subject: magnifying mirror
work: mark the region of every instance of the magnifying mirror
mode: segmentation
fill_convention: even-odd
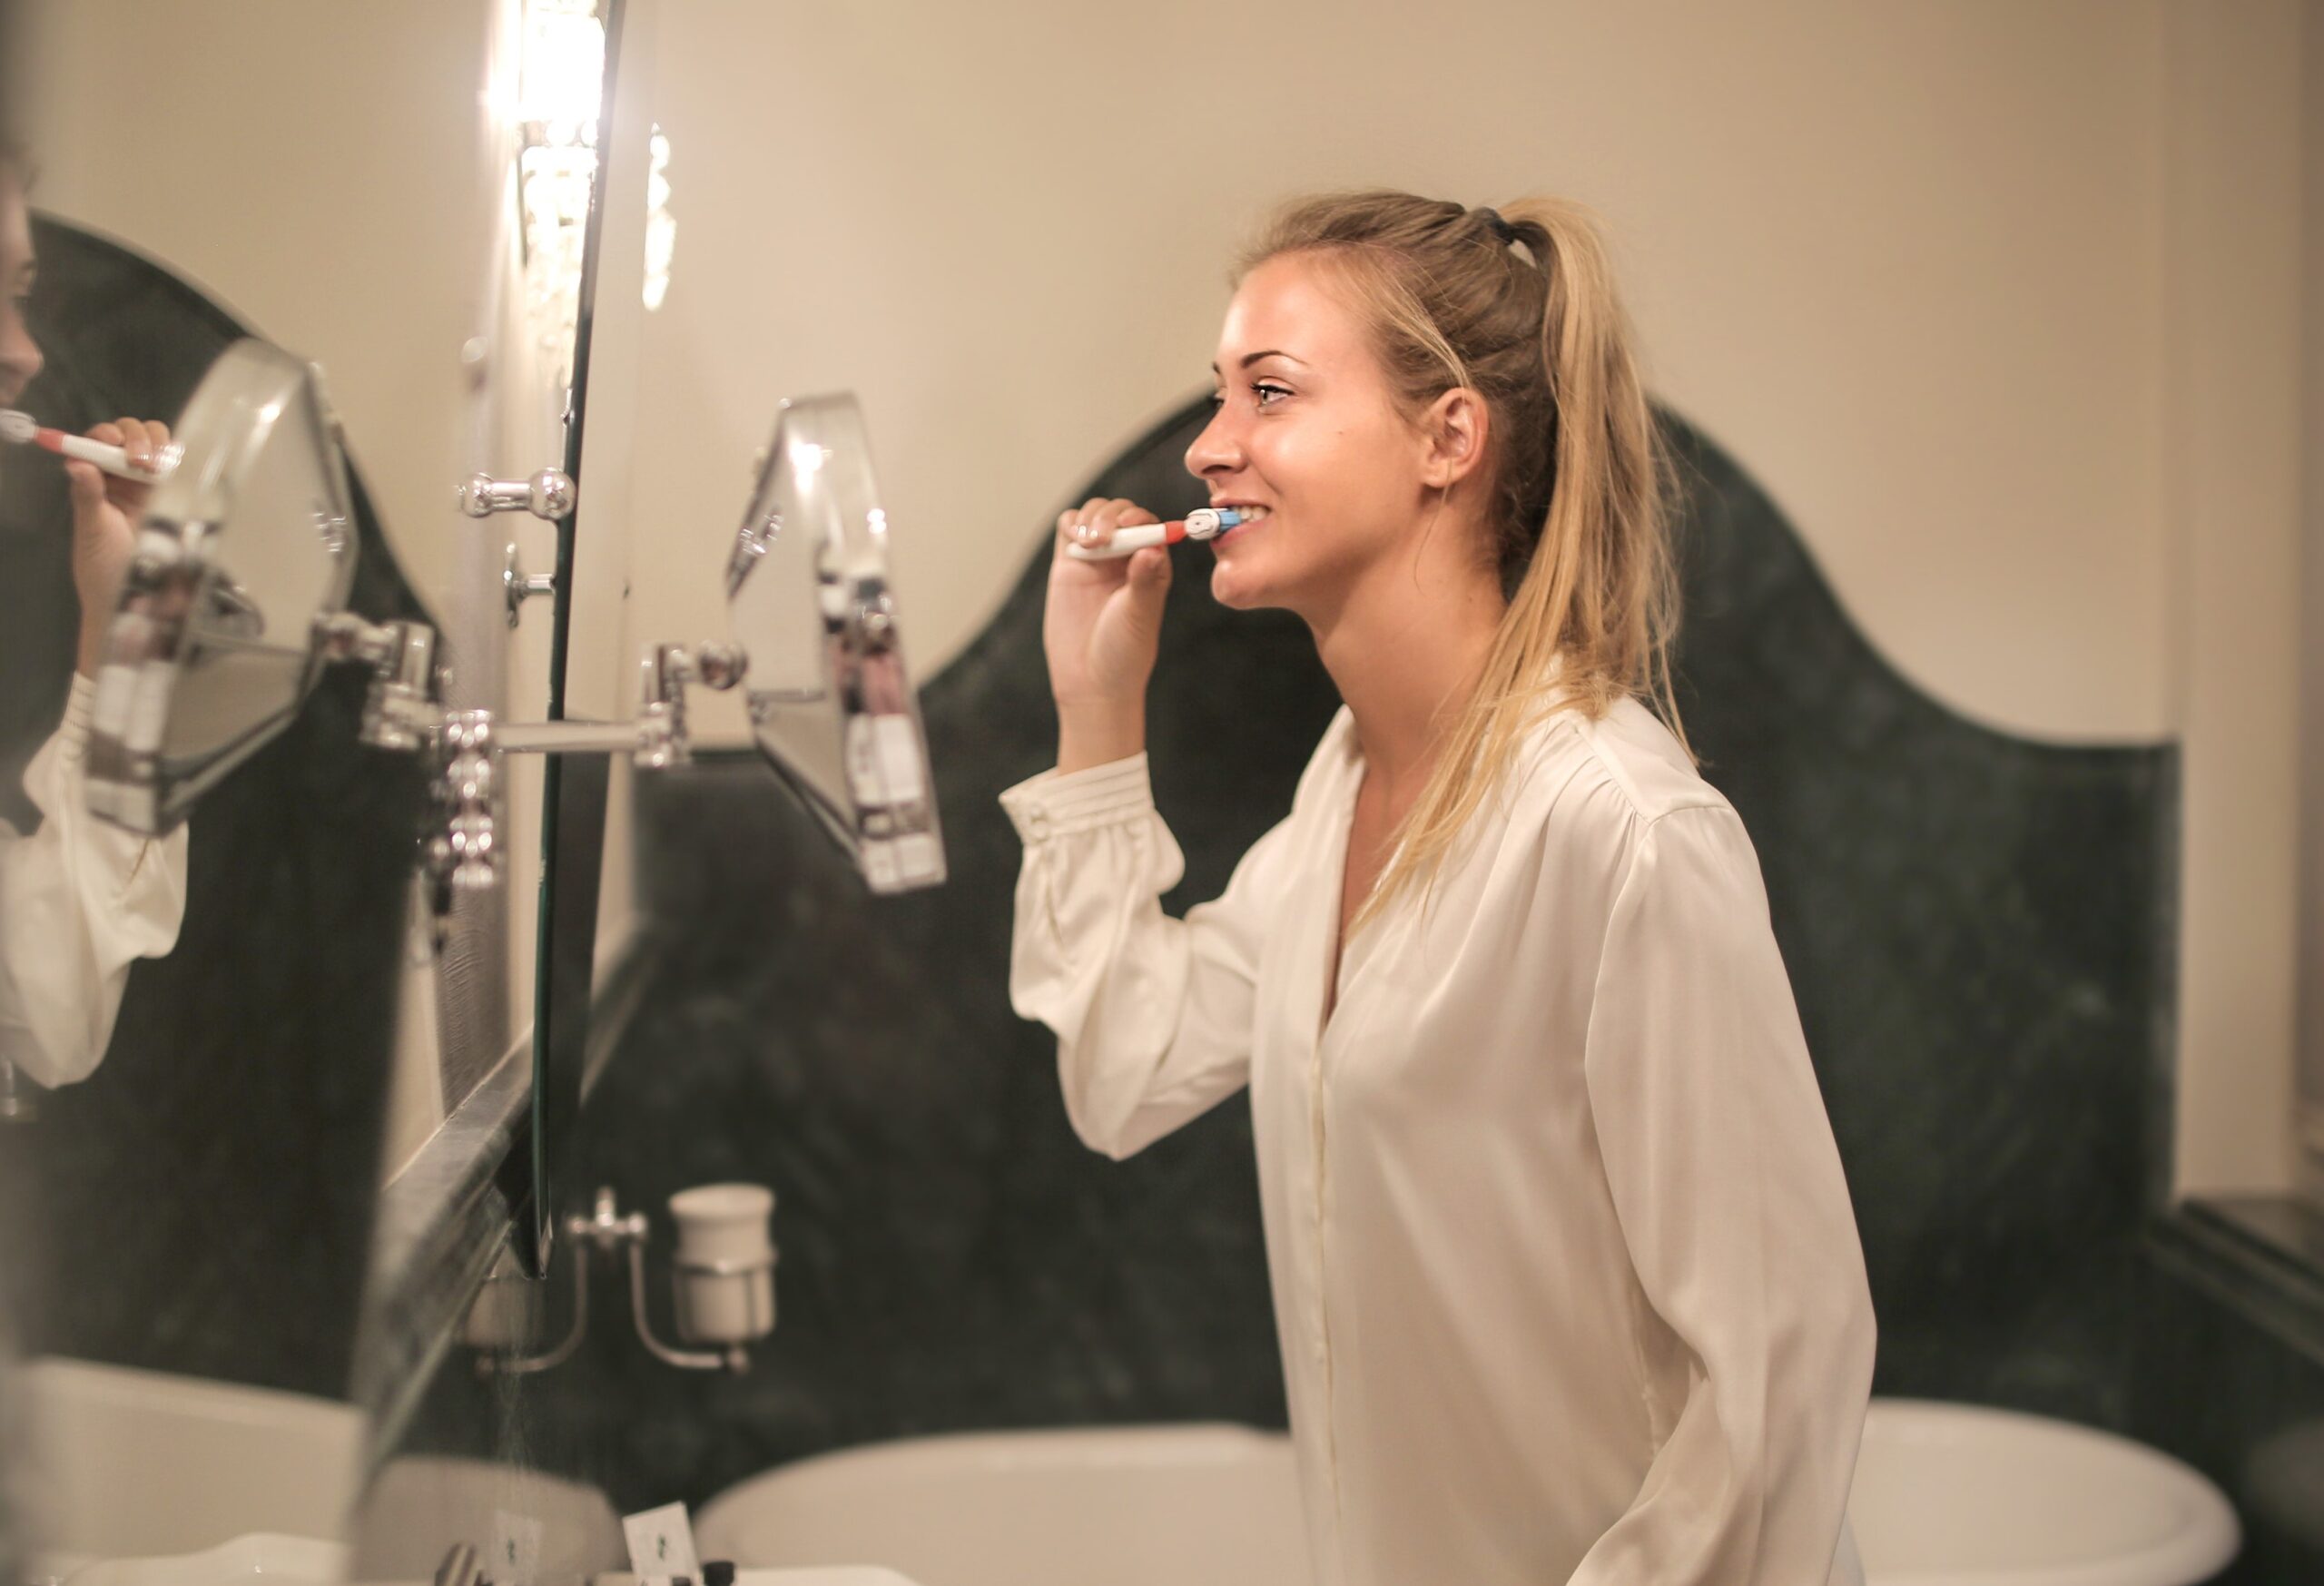
[[[860,867],[872,891],[890,893],[940,884],[945,866],[925,735],[905,660],[887,563],[887,525],[875,486],[861,411],[852,395],[838,392],[784,402],[727,573],[732,632],[749,661],[742,685],[755,737],[764,756]]]
[[[290,724],[325,664],[314,643],[314,622],[343,609],[351,586],[357,554],[350,487],[335,426],[314,366],[263,341],[247,338],[227,347],[190,399],[175,435],[180,460],[153,488],[111,624],[94,701],[86,759],[89,805],[99,813],[141,832],[166,832],[184,818],[202,793]]]

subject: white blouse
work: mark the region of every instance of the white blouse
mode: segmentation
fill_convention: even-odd
[[[1183,875],[1183,856],[1152,804],[1145,755],[1068,775],[1045,772],[1000,795],[1026,848],[1016,899],[1011,1001],[1054,1029],[1070,1121],[1092,1148],[1123,1158],[1249,1084],[1272,1289],[1313,1565],[1318,1586],[1785,1586],[1862,1580],[1845,1514],[1871,1381],[1876,1329],[1852,1207],[1744,825],[1650,712],[1629,701],[1595,724],[1569,709],[1546,718],[1423,895],[1410,891],[1344,944],[1331,1018],[1322,1020],[1362,755],[1344,706],[1302,774],[1291,813],[1245,854],[1222,897],[1171,920],[1157,900]]]
[[[185,825],[157,840],[97,820],[86,807],[82,763],[94,686],[76,672],[63,724],[28,764],[23,784],[44,821],[30,837],[0,821],[0,1056],[40,1085],[53,1088],[85,1079],[104,1056],[133,960],[168,953],[176,942],[185,904],[188,833]]]

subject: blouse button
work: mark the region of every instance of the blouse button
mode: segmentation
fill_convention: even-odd
[[[1035,839],[1045,838],[1049,833],[1050,822],[1048,813],[1038,805],[1026,810],[1025,823],[1028,834]]]

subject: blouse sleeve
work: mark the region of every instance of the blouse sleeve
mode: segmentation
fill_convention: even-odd
[[[1196,906],[1181,921],[1164,914],[1157,899],[1183,877],[1184,856],[1152,803],[1146,755],[1061,776],[1052,770],[1000,795],[1026,846],[1016,893],[1010,970],[1010,1001],[1020,1016],[1045,1023],[1058,1035],[1059,1073],[1068,1118],[1085,1144],[1117,1159],[1128,1157],[1207,1109],[1247,1082],[1259,944],[1276,890],[1288,820],[1269,832],[1244,856],[1221,899]]]
[[[1672,810],[1646,828],[1611,911],[1586,1041],[1583,1072],[1620,1231],[1647,1299],[1692,1360],[1687,1394],[1632,1504],[1586,1554],[1570,1585],[1752,1586],[1827,1581],[1838,1553],[1848,1574],[1844,1520],[1870,1390],[1876,1329],[1850,1198],[1770,922],[1755,853],[1733,810],[1714,806]]]
[[[44,818],[33,835],[20,836],[0,824],[0,1054],[35,1082],[52,1088],[87,1079],[104,1056],[133,960],[166,954],[175,945],[185,904],[188,832],[184,825],[162,839],[144,837],[98,820],[88,810],[84,793],[83,756],[94,687],[76,674],[63,724],[26,767],[24,788]]]

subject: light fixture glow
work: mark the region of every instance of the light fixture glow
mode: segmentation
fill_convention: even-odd
[[[593,0],[526,0],[516,114],[521,139],[517,165],[527,309],[531,329],[556,386],[570,388],[586,222],[598,163],[596,149],[605,62],[605,30]]]
[[[667,174],[671,153],[669,140],[657,122],[651,132],[646,200],[648,211],[645,236],[645,253],[643,294],[645,307],[650,311],[661,308],[668,289],[675,245],[675,222],[668,208],[671,188]]]

